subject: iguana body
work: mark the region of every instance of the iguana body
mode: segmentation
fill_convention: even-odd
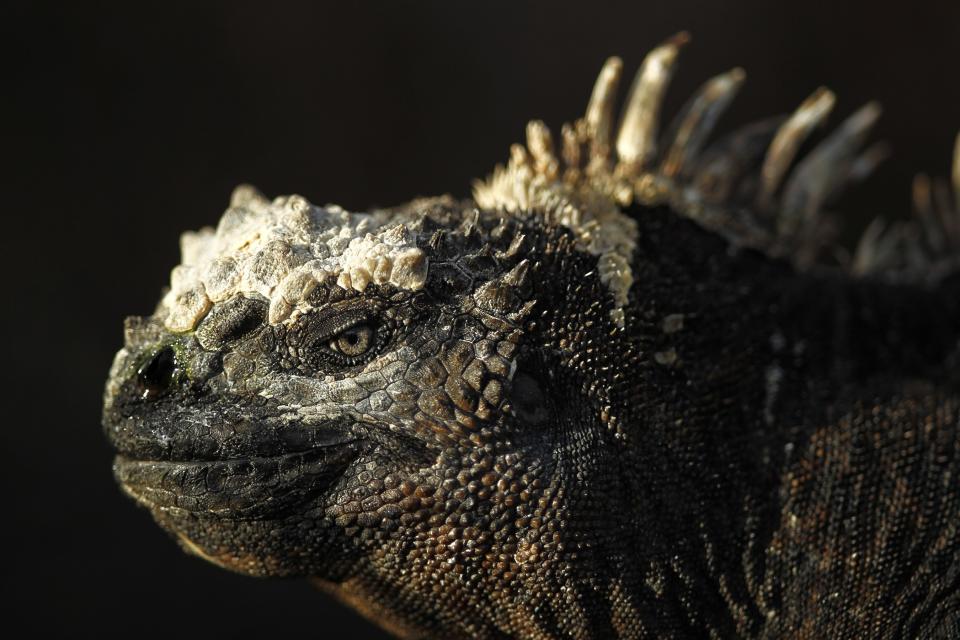
[[[960,219],[949,205],[930,210],[921,234],[908,225],[878,236],[875,226],[854,257],[833,268],[817,266],[830,242],[823,205],[876,156],[858,149],[877,108],[864,108],[789,172],[799,145],[833,100],[820,91],[792,117],[758,125],[706,146],[712,125],[743,79],[737,70],[709,82],[657,144],[657,111],[681,40],[675,39],[652,53],[638,75],[616,142],[611,135],[619,60],[605,66],[584,119],[563,130],[558,154],[545,127],[532,123],[524,146],[465,202],[438,197],[364,215],[316,207],[295,196],[268,202],[250,188],[239,188],[218,229],[184,236],[184,259],[154,317],[130,320],[107,386],[104,424],[118,452],[116,477],[189,551],[231,569],[256,575],[305,576],[401,637],[556,638],[649,637],[953,637],[960,632],[960,276],[951,260],[960,244]]]

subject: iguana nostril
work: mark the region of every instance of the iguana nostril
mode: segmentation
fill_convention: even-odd
[[[171,346],[167,346],[160,350],[148,361],[137,370],[137,388],[143,400],[156,398],[166,392],[173,381],[177,368],[174,350]]]

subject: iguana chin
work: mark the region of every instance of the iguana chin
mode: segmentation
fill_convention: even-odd
[[[105,390],[104,427],[118,453],[114,472],[122,487],[190,552],[231,570],[258,576],[305,576],[400,637],[548,638],[677,637],[935,638],[960,635],[960,269],[960,139],[950,193],[944,183],[916,182],[919,221],[868,229],[855,254],[846,258],[832,243],[835,225],[824,209],[845,184],[863,177],[881,154],[863,140],[879,109],[867,104],[799,159],[798,149],[829,112],[835,98],[821,88],[792,115],[746,126],[714,141],[713,127],[745,78],[739,68],[708,81],[661,136],[659,107],[684,34],[653,50],[638,72],[614,139],[614,110],[621,62],[611,58],[598,77],[585,117],[562,129],[557,145],[542,122],[528,125],[526,146],[513,146],[509,163],[475,186],[472,199],[431,198],[365,214],[312,205],[298,195],[267,200],[251,187],[238,187],[219,225],[182,236],[182,259],[154,316],[126,320],[124,347],[117,355]]]

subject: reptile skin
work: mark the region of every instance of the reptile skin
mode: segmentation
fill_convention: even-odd
[[[542,122],[530,123],[527,141],[467,199],[431,198],[356,215],[291,196],[268,200],[250,187],[239,187],[217,228],[184,235],[182,262],[154,316],[129,319],[105,392],[104,428],[116,449],[116,479],[187,551],[226,568],[255,576],[302,576],[401,638],[950,638],[960,636],[960,144],[952,183],[917,179],[917,219],[868,229],[854,254],[834,245],[837,224],[827,206],[846,184],[861,179],[879,156],[863,139],[880,109],[868,104],[802,156],[797,152],[833,106],[833,94],[820,89],[793,114],[715,135],[714,124],[744,79],[739,68],[710,80],[662,133],[659,106],[685,37],[682,33],[651,53],[638,73],[615,137],[612,124],[621,63],[612,58],[603,69],[584,117],[562,128],[557,143]]]

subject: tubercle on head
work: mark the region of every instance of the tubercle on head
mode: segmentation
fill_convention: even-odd
[[[184,333],[195,329],[214,304],[238,295],[259,296],[269,301],[268,321],[273,325],[286,320],[318,285],[334,283],[344,289],[363,292],[369,284],[388,284],[399,289],[417,291],[424,286],[429,265],[424,252],[416,245],[415,234],[402,222],[393,223],[384,215],[350,213],[336,206],[316,207],[299,196],[279,197],[269,202],[251,187],[244,185],[237,189],[217,228],[185,233],[181,239],[182,261],[171,273],[171,288],[161,303],[162,322],[170,332]]]

